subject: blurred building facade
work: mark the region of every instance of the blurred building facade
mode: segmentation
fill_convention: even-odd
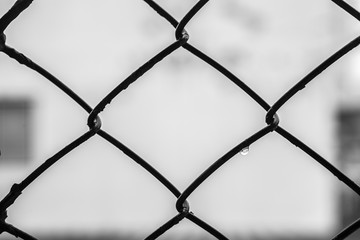
[[[161,62],[116,98],[101,114],[103,128],[155,167],[182,191],[211,164],[233,147],[264,126],[265,112],[235,85],[201,61],[184,50],[180,49]],[[328,239],[342,227],[356,218],[354,208],[348,205],[359,206],[355,195],[311,158],[274,132],[250,146],[249,155],[238,155],[227,163],[190,196],[189,201],[193,212],[232,239]],[[8,44],[29,57],[59,78],[93,107],[113,88],[146,61],[174,41],[174,29],[142,1],[117,0],[97,1],[93,0],[39,1],[33,3],[6,31]],[[194,18],[187,27],[190,37],[189,42],[225,66],[271,104],[311,70],[355,36],[355,21],[330,1],[261,0],[251,1],[228,0],[224,1],[210,1]],[[95,136],[62,159],[30,186],[9,210],[9,222],[27,231],[43,236],[127,236],[142,239],[176,214],[174,196],[130,159],[99,137]],[[12,184],[20,181],[44,161],[86,131],[87,113],[39,75],[1,54],[0,59],[1,86],[0,91],[0,196],[5,196]],[[331,67],[291,100],[279,111],[280,125],[299,138],[336,166],[342,168],[356,181],[360,176],[356,170],[359,158],[359,133],[358,82],[356,73],[356,53],[352,54]],[[165,234],[164,238],[172,239],[208,235],[185,220]],[[179,20],[197,1],[162,0],[157,2]],[[13,1],[0,1],[1,15],[12,5]]]
[[[360,116],[360,107],[359,103],[360,99],[360,95],[358,90],[360,86],[358,65],[359,61],[358,50],[347,59],[338,83],[339,95],[339,100],[337,116],[337,121],[338,125],[337,130],[337,137],[339,145],[338,159],[344,172],[359,185],[360,182],[360,173],[358,170],[360,158]],[[348,189],[345,188],[340,191],[339,211],[340,215],[340,225],[346,227],[360,217],[359,211],[360,203],[357,195]],[[340,28],[344,35],[349,35],[354,32],[358,32],[353,24],[351,24],[351,19],[343,19],[342,26],[348,26]],[[360,235],[360,232],[356,232],[349,237],[350,240],[359,239]],[[359,9],[359,3],[355,1],[350,2],[355,8]]]

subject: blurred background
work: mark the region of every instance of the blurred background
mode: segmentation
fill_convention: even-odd
[[[157,65],[115,98],[100,115],[104,129],[148,162],[182,191],[211,164],[246,138],[265,126],[265,111],[232,82],[181,47]],[[310,157],[274,132],[252,144],[246,157],[238,153],[199,187],[188,199],[192,212],[231,239],[262,240],[282,239],[293,240],[328,239],[359,217],[360,200],[358,196]],[[8,211],[8,222],[41,239],[143,239],[176,214],[176,198],[154,178],[128,157],[97,135],[59,161],[28,187]],[[141,0],[61,0],[37,0],[10,25],[6,32],[8,45],[21,52],[56,76],[93,107],[110,91],[140,66],[175,40],[173,27]],[[316,66],[359,34],[358,21],[328,0],[226,0],[209,2],[190,22],[186,28],[190,36],[190,43],[223,65],[271,104]],[[49,157],[87,131],[87,113],[69,98],[40,75],[14,61],[4,54],[0,54],[0,197],[4,198],[13,183],[18,183]],[[320,75],[279,110],[280,125],[343,171],[356,182],[360,184],[360,71],[358,67],[360,52],[356,49]],[[215,239],[210,235],[185,219],[158,239]],[[193,0],[157,0],[157,2],[179,21],[197,1]],[[14,0],[0,0],[0,12],[2,16],[13,4]],[[360,7],[360,3],[355,0],[347,2],[355,7]],[[14,239],[11,235],[1,234],[0,239]],[[359,232],[348,239],[359,239]]]

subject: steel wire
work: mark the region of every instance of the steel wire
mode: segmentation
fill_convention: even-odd
[[[360,187],[342,172],[322,157],[315,151],[279,125],[280,121],[277,112],[288,100],[292,98],[309,83],[330,66],[360,44],[360,37],[356,38],[321,63],[280,97],[274,104],[270,105],[245,83],[212,58],[188,43],[189,35],[185,28],[190,21],[204,6],[209,0],[199,0],[179,22],[153,0],[144,0],[149,6],[175,28],[175,41],[165,48],[136,70],[132,74],[122,81],[93,108],[84,100],[56,77],[21,53],[6,44],[5,30],[32,2],[32,0],[17,0],[7,13],[0,18],[0,51],[41,75],[74,101],[88,113],[87,123],[89,130],[77,138],[44,162],[24,179],[20,184],[14,183],[9,192],[0,202],[0,233],[6,232],[20,238],[32,240],[36,238],[6,222],[8,208],[12,206],[26,188],[57,162],[76,148],[94,136],[99,136],[119,150],[139,165],[156,179],[176,197],[175,207],[178,213],[144,239],[156,239],[181,221],[186,218],[218,239],[228,239],[225,235],[190,211],[190,205],[187,200],[194,191],[216,171],[243,149],[248,147],[271,132],[275,132],[300,149],[360,196]],[[102,129],[102,122],[99,115],[112,100],[133,83],[138,80],[158,63],[181,47],[200,59],[223,75],[226,79],[231,81],[235,84],[266,111],[265,120],[266,126],[257,131],[227,152],[206,169],[181,193],[171,182],[150,164],[118,140]],[[360,228],[360,218],[333,238],[335,240],[345,239]],[[331,0],[359,21],[360,15],[358,11],[347,3],[341,0]]]

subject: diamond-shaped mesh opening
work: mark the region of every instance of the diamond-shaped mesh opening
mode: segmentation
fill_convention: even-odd
[[[326,173],[335,175],[355,193],[360,194],[359,186],[333,165],[328,152],[324,151],[332,143],[319,141],[315,138],[303,140],[301,129],[308,130],[308,126],[322,119],[309,120],[305,107],[297,104],[295,95],[331,65],[358,46],[360,37],[355,38],[315,68],[307,69],[308,74],[302,78],[300,72],[284,72],[283,78],[292,77],[299,80],[291,83],[292,87],[288,90],[276,87],[281,97],[269,91],[264,92],[265,85],[246,85],[250,77],[258,78],[258,71],[269,72],[269,85],[275,85],[276,75],[271,75],[271,67],[276,68],[287,64],[272,62],[272,56],[261,55],[261,47],[253,63],[246,66],[245,60],[252,47],[240,45],[241,55],[234,54],[224,60],[222,55],[211,57],[212,44],[205,44],[203,49],[190,43],[189,32],[201,32],[195,24],[187,28],[189,22],[206,21],[207,17],[193,19],[208,1],[179,3],[184,9],[176,8],[170,11],[178,20],[165,10],[166,4],[145,0],[142,7],[136,2],[140,14],[148,14],[150,8],[160,15],[160,19],[174,29],[175,39],[162,35],[156,46],[146,41],[147,33],[138,35],[137,18],[134,13],[124,10],[122,14],[128,14],[129,21],[117,29],[100,25],[95,12],[86,11],[88,5],[80,1],[70,9],[70,16],[76,17],[78,9],[88,12],[84,19],[77,19],[72,26],[86,32],[84,39],[60,39],[55,45],[69,41],[76,45],[88,40],[95,46],[87,50],[83,47],[66,49],[66,54],[79,50],[57,74],[52,74],[60,62],[47,62],[45,56],[37,53],[41,47],[52,49],[51,45],[33,47],[29,44],[44,34],[44,29],[38,29],[23,35],[24,27],[19,27],[14,20],[21,14],[28,18],[31,12],[21,13],[31,4],[32,0],[19,0],[0,20],[0,51],[32,70],[55,86],[56,90],[87,114],[87,130],[72,127],[71,114],[63,114],[68,110],[59,108],[53,119],[54,125],[66,126],[63,134],[76,133],[66,146],[58,146],[60,150],[23,176],[23,181],[13,184],[9,192],[0,202],[0,233],[5,232],[24,239],[36,239],[21,229],[31,227],[17,218],[39,214],[37,208],[48,208],[51,216],[49,223],[65,219],[70,230],[77,216],[66,218],[66,206],[79,205],[77,211],[79,215],[88,217],[89,222],[108,221],[107,214],[116,214],[119,218],[119,226],[128,215],[130,220],[122,224],[142,225],[139,221],[130,221],[137,218],[157,225],[145,230],[151,232],[146,239],[165,238],[180,226],[186,226],[185,221],[192,228],[204,231],[218,239],[225,239],[228,231],[213,214],[223,215],[225,225],[231,226],[231,222],[245,226],[252,221],[265,229],[270,225],[262,225],[258,218],[285,223],[288,219],[281,214],[276,215],[276,210],[297,211],[297,220],[310,226],[320,219],[312,217],[309,224],[309,217],[323,214],[330,205],[306,215],[305,205],[296,206],[292,200],[302,195],[308,196],[304,201],[315,202],[310,196],[314,194],[305,188],[311,184],[321,189],[327,184],[321,179],[310,182],[311,177]],[[109,69],[116,69],[116,65],[106,63],[115,59],[116,54],[135,52],[129,59],[119,60],[119,64],[129,61],[136,65],[135,70],[124,69],[120,80],[113,74],[109,74]],[[123,29],[124,38],[132,39],[132,44],[118,52],[110,47],[116,45],[116,39],[106,38],[105,42],[100,37]],[[226,219],[226,208],[217,210],[218,200],[214,196],[220,197],[221,205],[234,204],[239,212],[247,210],[254,213],[253,219],[238,218],[236,214]],[[115,81],[113,88],[90,91],[75,80],[89,77],[82,71],[91,72],[87,86],[93,83],[100,87],[104,78]],[[234,31],[232,27],[219,30],[222,37],[215,41],[210,41],[220,52],[233,50],[221,48],[225,45],[236,46],[236,41],[229,41],[225,34]],[[254,10],[253,14],[245,17],[240,25],[261,29],[261,13]],[[39,17],[27,23],[36,26],[36,21],[49,21],[48,29],[55,35],[57,28],[50,25],[62,23],[54,11],[54,19]],[[272,195],[273,200],[266,204],[260,198],[272,191],[281,192],[286,188],[287,200],[277,201],[278,194]],[[339,233],[334,239],[345,239],[359,228],[360,219]],[[318,164],[305,172],[297,162],[300,153]],[[286,105],[298,110],[294,113],[284,111],[286,123],[297,117],[295,125],[281,123],[277,112]],[[333,0],[338,6],[359,20],[359,13],[348,2]],[[26,206],[26,202],[36,202],[46,191],[45,182],[47,178],[51,186],[45,201],[48,205]],[[93,193],[104,198],[94,201],[100,205],[90,208],[80,203],[82,198],[91,198]],[[122,206],[111,212],[101,209],[102,205],[120,204],[129,201],[135,204],[130,207]],[[319,106],[314,104],[310,108],[324,110],[326,117],[332,114],[324,102],[316,100]],[[120,168],[118,174],[109,174],[97,181],[96,174],[102,174],[111,168]],[[244,198],[227,200],[231,192],[244,190]],[[282,44],[273,44],[274,54],[286,54]],[[311,48],[299,61],[315,61]],[[63,188],[77,193],[62,197],[57,190]],[[240,32],[237,38],[254,36],[261,33]],[[32,49],[23,54],[14,49],[12,45]],[[113,10],[106,16],[109,21],[116,21],[117,17]],[[231,16],[238,5],[233,0],[231,9],[225,11]],[[229,168],[239,168],[238,174],[225,174]],[[240,78],[241,66],[252,70]],[[32,190],[34,194],[28,194],[15,202],[26,189]],[[307,97],[311,100],[319,96],[314,89]],[[82,180],[73,170],[83,168]],[[101,185],[111,185],[114,190],[109,193]],[[100,59],[110,58],[103,62],[93,61],[94,54]],[[13,216],[11,211],[6,211],[13,205],[18,207]],[[108,11],[107,6],[99,5],[97,11]],[[242,179],[241,171],[254,173]],[[325,89],[322,84],[311,88],[321,91]],[[53,206],[65,209],[56,215]],[[268,171],[275,164],[285,168]],[[116,228],[116,224],[108,222],[107,228]],[[198,33],[194,42],[203,37],[209,37]],[[131,213],[135,206],[142,215]],[[176,207],[167,212],[170,201]],[[174,69],[167,72],[159,72],[160,68]],[[62,51],[53,51],[56,56],[64,55]],[[76,62],[85,62],[82,68],[78,68]],[[62,77],[75,79],[73,84],[69,79],[61,81]],[[231,182],[237,190],[228,190]],[[279,29],[279,33],[288,34],[286,29]],[[186,70],[191,66],[195,66],[193,73]],[[290,232],[295,232],[291,225],[286,225]],[[130,182],[117,188],[119,182]],[[47,107],[58,108],[55,104],[50,103]],[[295,151],[291,145],[297,146],[301,151]],[[332,126],[324,126],[323,133]],[[5,29],[10,40],[5,40]],[[288,11],[289,18],[293,17],[292,11]],[[269,68],[262,67],[271,61]],[[280,178],[270,178],[274,173]],[[42,175],[44,183],[37,180]],[[249,204],[250,209],[240,208]],[[46,4],[40,5],[46,12]],[[17,223],[15,227],[6,221]],[[33,60],[24,55],[35,56]],[[47,99],[58,98],[49,95]],[[24,37],[30,41],[20,41]],[[91,156],[84,158],[85,152]],[[153,217],[161,212],[161,217]],[[37,60],[45,63],[40,66]],[[67,72],[59,78],[61,72]],[[212,75],[218,76],[209,80]],[[261,153],[268,152],[266,157]],[[323,195],[319,189],[318,195]]]

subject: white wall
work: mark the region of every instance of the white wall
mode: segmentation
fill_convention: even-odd
[[[103,128],[141,156],[167,177],[179,190],[183,190],[206,168],[230,149],[264,126],[265,112],[231,82],[183,49],[179,49],[123,92],[101,114]],[[37,0],[7,29],[8,44],[22,52],[61,79],[92,106],[140,65],[174,41],[174,29],[142,1],[53,1]],[[341,186],[332,176],[305,154],[274,132],[252,145],[247,156],[235,156],[189,197],[191,211],[228,235],[239,234],[310,234],[331,235],[336,227],[336,187]],[[340,16],[344,13],[329,1],[260,1],[228,1],[210,1],[188,25],[190,43],[216,59],[246,83],[271,104],[313,68],[352,38],[334,43],[331,25],[333,15]],[[123,154],[96,136],[61,160],[28,188],[9,211],[9,221],[31,232],[44,231],[64,232],[135,231],[147,235],[175,214],[175,198],[154,179]],[[0,192],[3,197],[13,182],[19,182],[39,164],[86,131],[87,114],[70,99],[37,74],[19,65],[2,54],[0,58],[0,73],[2,77],[0,95],[26,95],[34,99],[36,108],[34,116],[34,152],[32,162],[25,166],[0,166]],[[333,115],[336,102],[336,79],[337,67],[332,67],[291,100],[279,111],[280,124],[330,161],[334,162],[335,152]],[[196,1],[163,1],[158,2],[179,20]],[[199,232],[198,228],[185,222],[171,230],[169,234],[185,228],[188,232]],[[5,12],[13,2],[7,0],[0,3],[1,13]]]

